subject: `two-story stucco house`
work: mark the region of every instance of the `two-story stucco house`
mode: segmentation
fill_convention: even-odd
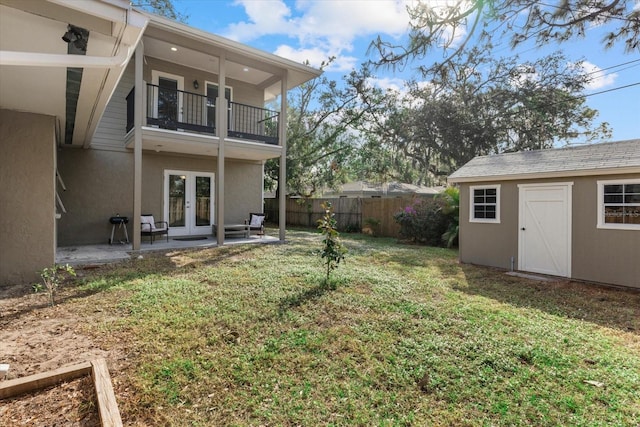
[[[109,217],[119,214],[132,219],[128,225],[133,250],[141,248],[141,214],[152,213],[157,220],[168,221],[171,235],[212,234],[212,224],[241,223],[250,213],[263,211],[263,170],[266,159],[278,158],[284,167],[286,152],[286,91],[320,75],[320,71],[189,26],[131,8],[129,2],[118,0],[44,0],[34,1],[0,0],[0,264],[0,284],[33,280],[37,271],[53,264],[58,246],[106,243],[111,229]],[[280,239],[284,239],[284,212],[280,212]],[[278,107],[265,108],[266,102],[279,99]],[[218,244],[224,244],[224,233],[217,233]],[[280,191],[283,207],[285,191]]]

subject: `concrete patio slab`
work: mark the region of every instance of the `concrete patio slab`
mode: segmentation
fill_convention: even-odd
[[[154,240],[153,244],[144,240],[139,251],[134,251],[131,244],[114,243],[113,245],[104,244],[98,245],[82,245],[56,248],[56,264],[82,265],[112,263],[127,260],[146,252],[193,248],[206,248],[217,247],[217,240],[213,235],[192,237],[186,240],[184,236],[169,237],[169,242],[165,239]],[[225,239],[225,245],[277,243],[279,239],[275,237],[264,235],[266,236],[251,236],[247,238],[231,238]]]

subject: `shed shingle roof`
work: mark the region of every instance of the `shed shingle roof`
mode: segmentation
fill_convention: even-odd
[[[594,175],[602,173],[640,173],[640,139],[596,144],[574,147],[529,151],[476,157],[448,177],[449,182],[464,182],[493,179],[500,180],[524,178],[546,177],[580,175]]]

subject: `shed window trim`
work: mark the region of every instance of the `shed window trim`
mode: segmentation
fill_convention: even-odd
[[[470,206],[469,221],[475,223],[500,223],[500,189],[501,185],[488,185],[470,186]],[[480,215],[476,218],[476,214]]]
[[[623,180],[597,180],[597,229],[606,229],[640,230],[640,179],[627,179]],[[617,218],[622,222],[607,222],[607,218]],[[624,222],[629,220],[637,221],[634,223]]]

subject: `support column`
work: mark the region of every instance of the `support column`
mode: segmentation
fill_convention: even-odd
[[[278,187],[279,191],[279,237],[280,241],[285,241],[286,227],[286,196],[287,192],[286,183],[286,167],[287,145],[286,137],[287,131],[287,87],[288,71],[284,70],[281,81],[281,102],[279,122],[279,139],[282,150],[280,158]]]
[[[135,80],[134,103],[134,168],[133,173],[134,177],[133,188],[133,203],[132,234],[133,250],[139,250],[141,243],[141,224],[140,220],[141,216],[142,178],[142,135],[144,96],[145,85],[143,79],[143,66],[144,56],[143,45],[142,43],[136,48],[135,55]]]
[[[224,190],[225,184],[225,141],[227,134],[227,125],[228,107],[225,95],[226,71],[226,58],[224,52],[219,58],[218,97],[216,101],[216,121],[217,135],[219,139],[219,143],[217,163],[216,190],[216,213],[215,222],[218,226],[217,239],[217,245],[224,245],[225,202],[224,204],[225,194]]]

